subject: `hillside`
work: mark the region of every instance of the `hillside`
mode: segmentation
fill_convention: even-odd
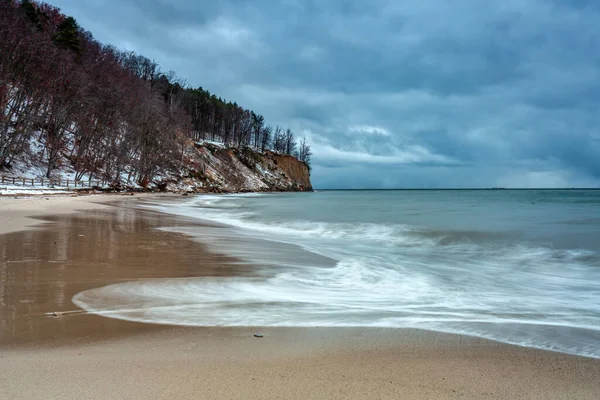
[[[309,169],[311,150],[305,140],[298,141],[291,129],[268,125],[262,115],[219,97],[200,87],[190,88],[172,72],[163,72],[156,62],[136,53],[123,51],[97,41],[72,18],[61,13],[59,9],[46,3],[24,0],[0,0],[0,175],[47,179],[62,178],[79,181],[101,181],[103,187],[148,189],[170,187],[182,187],[225,192],[260,190],[310,190]],[[208,145],[196,146],[196,143],[221,143],[211,152]]]
[[[50,178],[45,177],[46,166],[37,153],[44,150],[43,144],[34,142],[29,145],[30,152],[15,160],[15,164],[0,171],[0,177],[4,177],[6,184],[0,184],[0,194],[25,193],[63,193],[67,190],[76,189],[73,182],[78,181],[80,190],[94,189],[108,191],[166,191],[177,192],[210,193],[262,192],[275,191],[312,191],[308,165],[294,157],[269,151],[260,152],[247,147],[240,149],[226,146],[216,142],[194,142],[189,140],[184,143],[183,156],[180,162],[178,171],[156,176],[153,181],[148,182],[143,186],[124,173],[118,181],[106,181],[101,179],[102,174],[95,176],[78,177],[75,170],[66,157],[59,158],[59,167],[53,170]],[[12,177],[16,177],[16,185],[10,185]],[[65,186],[68,179],[71,186]],[[21,182],[25,178],[25,185]]]

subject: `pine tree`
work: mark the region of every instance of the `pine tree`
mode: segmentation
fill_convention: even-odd
[[[25,12],[26,17],[31,21],[40,27],[40,23],[38,11],[37,7],[30,1],[28,0],[23,0],[21,4],[21,7]]]
[[[54,38],[55,43],[62,47],[66,49],[73,50],[76,54],[81,55],[81,47],[79,33],[79,27],[76,21],[73,17],[67,17],[59,24],[57,28],[57,32]]]

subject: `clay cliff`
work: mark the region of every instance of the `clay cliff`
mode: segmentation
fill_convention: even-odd
[[[209,192],[224,193],[247,192],[286,191],[312,191],[312,186],[310,180],[310,173],[308,165],[292,156],[279,154],[267,150],[263,152],[255,151],[248,147],[244,148],[229,148],[213,143],[192,143],[186,152],[184,166],[181,177],[169,180],[157,185],[167,190],[183,190],[193,192]]]

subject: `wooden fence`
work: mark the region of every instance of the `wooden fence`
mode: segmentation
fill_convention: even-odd
[[[52,179],[46,178],[31,178],[8,176],[0,176],[0,184],[7,185],[22,186],[37,187],[35,186],[48,187],[54,187],[52,186],[71,188],[85,188],[98,187],[104,184],[104,182],[97,180],[79,180],[56,178]]]

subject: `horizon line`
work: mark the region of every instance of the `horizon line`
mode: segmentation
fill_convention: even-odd
[[[472,191],[476,190],[483,191],[491,191],[514,190],[600,190],[600,187],[561,187],[549,188],[545,187],[533,188],[523,188],[513,187],[515,188],[507,187],[490,187],[488,188],[312,188],[316,191],[320,190],[335,191],[423,191],[427,190],[432,191],[439,191],[448,190],[446,191],[457,190]]]

